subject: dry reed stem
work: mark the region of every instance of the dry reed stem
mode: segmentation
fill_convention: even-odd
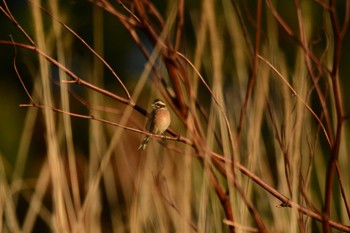
[[[299,1],[295,1],[299,26],[300,40],[269,1],[265,0],[268,8],[276,20],[301,49],[311,79],[322,107],[321,116],[317,115],[303,95],[297,91],[299,87],[294,87],[276,66],[260,55],[262,41],[262,1],[258,1],[255,20],[252,16],[255,30],[255,47],[249,46],[250,40],[243,17],[237,4],[232,2],[238,17],[251,58],[252,66],[245,96],[240,112],[237,128],[233,127],[233,122],[220,89],[223,85],[221,70],[223,50],[214,46],[220,45],[220,30],[215,23],[216,13],[203,7],[203,13],[211,13],[209,21],[203,22],[202,36],[207,29],[211,36],[212,62],[214,67],[213,84],[204,79],[198,68],[202,65],[200,58],[193,64],[185,54],[179,51],[182,45],[182,32],[184,25],[185,1],[179,0],[177,10],[172,11],[166,21],[154,5],[148,1],[140,2],[136,1],[124,2],[118,1],[124,13],[105,0],[95,2],[95,4],[115,16],[127,30],[149,62],[146,73],[150,74],[156,88],[167,101],[182,123],[188,130],[185,137],[171,129],[167,130],[172,136],[155,135],[126,125],[126,121],[132,109],[128,108],[121,121],[117,123],[92,114],[88,115],[73,113],[67,105],[60,109],[53,106],[49,91],[44,97],[49,101],[42,104],[32,97],[22,79],[16,63],[17,52],[15,50],[14,69],[31,103],[20,106],[40,108],[45,112],[48,135],[55,134],[52,124],[53,112],[62,113],[66,119],[77,117],[112,125],[118,128],[100,161],[97,157],[97,176],[91,179],[86,198],[81,207],[79,198],[61,194],[70,189],[67,184],[68,176],[58,177],[63,162],[50,154],[49,163],[53,170],[55,204],[59,211],[55,215],[58,225],[53,225],[53,229],[67,229],[78,221],[82,225],[84,217],[93,206],[93,202],[99,202],[97,193],[102,176],[106,185],[116,182],[108,164],[123,129],[153,137],[182,142],[195,150],[186,149],[186,164],[190,166],[193,154],[202,164],[203,174],[210,178],[211,186],[220,202],[226,216],[232,223],[230,229],[233,233],[241,225],[232,214],[240,208],[234,205],[239,200],[243,200],[244,205],[250,212],[258,230],[267,233],[266,219],[260,215],[258,204],[252,202],[252,193],[247,194],[250,189],[255,190],[253,185],[248,185],[243,189],[240,184],[246,181],[239,175],[234,174],[236,169],[281,201],[280,207],[291,207],[298,213],[291,216],[292,222],[296,216],[301,232],[306,229],[307,223],[303,221],[303,214],[323,223],[323,232],[329,232],[331,226],[350,233],[349,227],[344,224],[330,220],[332,192],[334,184],[334,174],[337,170],[343,200],[349,213],[346,194],[337,164],[344,125],[342,103],[343,97],[340,90],[339,72],[341,49],[350,18],[350,3],[346,4],[344,23],[340,26],[333,1],[328,5],[322,4],[331,17],[332,26],[334,30],[335,44],[332,69],[328,70],[324,64],[311,52],[303,25],[307,18],[303,18]],[[268,183],[265,176],[255,174],[256,168],[243,166],[236,158],[253,139],[254,130],[250,131],[251,137],[247,136],[243,126],[250,124],[246,119],[250,110],[259,102],[252,97],[259,94],[254,87],[260,58],[282,79],[301,104],[285,106],[284,113],[295,113],[295,122],[288,123],[286,131],[279,131],[279,124],[284,124],[293,118],[286,117],[280,123],[278,117],[272,118],[275,110],[266,97],[268,109],[272,123],[271,132],[275,134],[279,149],[283,153],[286,184],[288,191],[278,189]],[[301,132],[303,126],[300,122],[305,114],[301,106],[305,107],[317,122],[327,142],[332,149],[331,160],[328,167],[323,214],[319,213],[309,199],[308,190],[301,188],[303,179],[302,161],[297,147],[303,147]],[[46,49],[41,49],[46,43],[40,42],[38,47],[12,15],[4,0],[5,8],[0,7],[1,12],[17,27],[28,40],[28,44],[1,40],[1,44],[24,48],[32,51],[48,61],[69,76],[70,80],[63,78],[65,84],[75,84],[129,106],[146,116],[148,112],[136,104],[138,99],[128,91],[124,84],[96,50],[91,47],[76,33],[53,16],[59,14],[47,12],[50,17],[76,38],[109,69],[124,90],[126,98],[110,92],[99,86],[80,78],[69,69],[61,58],[54,59]],[[160,189],[160,200],[154,202],[155,209],[154,214],[159,217],[159,229],[164,231],[168,230],[166,213],[162,201],[180,215],[180,211],[184,211],[185,230],[188,226],[195,230],[195,225],[189,218],[191,209],[184,204],[190,200],[185,197],[177,199],[178,203],[167,198],[178,193],[166,189],[166,198]],[[327,105],[327,96],[320,88],[322,74],[330,74],[332,83],[331,93],[334,100],[337,122],[334,140]],[[199,102],[197,86],[202,84],[208,92],[213,103],[210,112],[206,112],[204,103]],[[137,31],[140,28],[145,31],[156,49],[155,56],[150,53],[139,37]],[[306,142],[311,151],[307,170],[306,183],[310,182],[311,170],[315,169],[312,164],[317,137],[313,143]],[[156,59],[163,61],[169,75],[169,84],[155,64]],[[108,188],[107,194],[109,203],[113,203],[113,197],[117,193],[114,186]],[[53,137],[47,142],[53,153],[59,140]],[[79,193],[76,174],[71,187],[75,192]],[[186,196],[191,194],[191,182],[185,182]],[[263,120],[264,106],[258,110],[257,120]],[[140,79],[138,88],[135,94],[137,96],[145,83]],[[46,77],[45,65],[42,59],[42,78]],[[74,160],[70,161],[71,173],[75,173]],[[189,74],[192,70],[198,77],[192,81]],[[68,138],[71,125],[66,122],[66,134]],[[173,151],[183,151],[181,145],[175,145]],[[174,27],[174,41],[170,36],[169,30]],[[207,130],[202,125],[211,121],[211,127]],[[90,215],[91,218],[100,216],[98,210],[94,210],[96,215]],[[204,121],[198,116],[197,111],[204,115]],[[153,181],[149,176],[145,181],[149,184]],[[135,220],[134,224],[143,224],[146,222]],[[188,172],[182,177],[189,178],[192,174]],[[100,222],[96,220],[95,226],[98,231]],[[303,200],[296,199],[299,193],[303,196]],[[72,139],[68,139],[67,144],[72,146]],[[136,202],[133,208],[138,208],[140,203]],[[288,92],[284,90],[281,95],[287,96]],[[215,130],[215,124],[220,124],[220,128]],[[314,74],[315,67],[319,71],[318,75]],[[151,164],[143,170],[151,168],[155,164]],[[148,196],[151,190],[144,189]],[[220,153],[215,152],[218,144]],[[163,172],[170,172],[170,166]],[[298,85],[306,85],[301,80]],[[214,138],[209,134],[214,130]],[[307,207],[302,204],[305,198]],[[99,132],[103,133],[102,128],[98,127]],[[171,17],[176,17],[175,24]],[[203,38],[202,48],[206,43]],[[168,217],[175,222],[176,218]],[[307,96],[312,95],[310,89]],[[288,197],[282,193],[290,193]],[[74,218],[78,211],[78,219]],[[42,79],[47,84],[48,79]],[[68,94],[62,91],[62,96]],[[64,216],[64,210],[69,218]],[[145,217],[140,214],[135,217]],[[46,86],[45,91],[51,90]],[[174,185],[172,180],[169,185]],[[139,226],[134,227],[140,230]]]

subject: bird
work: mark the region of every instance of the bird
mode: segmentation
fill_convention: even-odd
[[[162,134],[166,131],[169,126],[171,122],[171,119],[169,110],[168,110],[166,105],[163,101],[159,99],[155,99],[152,105],[152,111],[149,116],[149,118],[146,125],[146,130],[151,133],[154,134]],[[142,141],[139,147],[138,146],[138,150],[145,150],[146,146],[150,139],[150,136],[145,136]]]

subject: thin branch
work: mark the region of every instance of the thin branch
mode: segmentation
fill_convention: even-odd
[[[125,10],[140,24],[141,22],[141,20],[127,7],[121,0],[117,0],[117,1],[124,9]]]
[[[262,0],[258,0],[258,3],[256,13],[256,18],[257,26],[256,24],[255,42],[255,46],[253,59],[253,63],[251,73],[249,79],[244,102],[241,111],[239,119],[239,121],[237,129],[236,142],[237,146],[239,146],[240,139],[241,133],[246,117],[247,110],[249,103],[250,98],[252,94],[256,78],[256,74],[258,67],[258,59],[257,54],[258,56],[260,48],[261,26],[262,2]]]
[[[265,0],[266,3],[272,14],[275,18],[276,20],[290,37],[297,43],[312,60],[312,61],[316,63],[319,68],[328,73],[330,73],[330,70],[325,66],[321,63],[317,56],[316,56],[307,48],[305,46],[300,39],[296,36],[294,32],[289,26],[283,19],[277,11],[270,0]]]
[[[156,187],[158,190],[158,192],[162,199],[172,208],[173,208],[180,218],[184,218],[184,217],[178,207],[177,207],[173,197],[172,196],[166,181],[166,179],[165,177],[161,175],[161,171],[159,171],[154,177]],[[188,219],[184,219],[194,232],[198,232],[197,226],[190,220]]]
[[[23,80],[18,70],[17,65],[17,60],[16,62],[17,54],[17,48],[13,40],[12,36],[11,35],[11,39],[14,44],[13,43],[15,52],[15,54],[13,59],[13,63],[14,69],[18,78],[19,78],[19,82],[20,81],[23,88],[25,92],[29,99],[30,99],[31,103],[34,103],[34,101],[28,90],[25,85]]]
[[[226,114],[222,107],[216,98],[214,94],[209,86],[204,79],[200,73],[191,61],[185,56],[179,52],[176,53],[189,64],[198,76],[204,85],[211,95],[214,101],[218,107],[224,118],[229,135],[229,139],[230,139],[232,153],[234,154],[235,150],[234,149],[234,140],[230,124]],[[233,161],[234,164],[234,159]],[[234,156],[232,157],[234,158]]]
[[[309,209],[292,200],[281,193],[268,184],[263,180],[248,169],[239,163],[235,163],[235,168],[241,172],[248,177],[258,185],[282,202],[278,207],[289,207],[294,209],[301,213],[314,219],[320,222],[327,221],[329,225],[335,228],[345,232],[350,232],[350,226],[345,225],[335,221],[329,219],[325,220],[323,215],[315,211]],[[229,181],[234,182],[233,178],[231,173],[230,175],[226,174],[226,170],[219,161],[213,160],[218,171]],[[213,153],[215,152],[210,152]]]
[[[125,85],[113,69],[92,47],[81,37],[72,29],[68,26],[62,22],[51,13],[47,10],[42,7],[43,6],[38,6],[39,8],[47,14],[53,19],[57,22],[74,36],[85,45],[85,47],[97,57],[107,68],[117,80],[118,82],[121,86],[127,96],[128,99],[131,99],[131,96],[128,90]]]
[[[131,99],[127,99],[108,91],[94,85],[84,80],[79,77],[69,69],[56,60],[39,49],[37,47],[22,43],[9,41],[0,40],[0,44],[6,44],[15,45],[35,52],[39,54],[49,61],[51,63],[64,71],[68,76],[72,78],[72,80],[63,81],[63,83],[71,84],[75,84],[87,87],[88,88],[109,97],[122,103],[128,105],[132,107],[139,112],[144,115],[147,115],[147,112],[139,106],[135,104],[133,100]]]
[[[346,1],[345,16],[344,22],[340,32],[340,36],[343,37],[344,37],[348,29],[350,22],[350,1]]]
[[[307,69],[314,86],[321,105],[322,107],[322,111],[325,117],[325,121],[331,143],[334,139],[331,119],[330,117],[329,110],[328,110],[326,97],[323,90],[321,88],[319,80],[316,76],[312,64],[311,55],[310,57],[311,52],[309,48],[308,42],[305,34],[304,25],[305,24],[302,16],[302,12],[300,4],[300,0],[294,0],[294,3],[296,7],[298,23],[299,27],[300,40],[301,46],[304,52],[304,57]]]
[[[177,18],[178,19],[177,22],[176,32],[175,43],[174,51],[178,51],[180,47],[182,31],[184,24],[184,0],[178,0]]]
[[[6,1],[4,0],[3,0],[3,4],[5,5],[6,10],[2,7],[0,5],[0,11],[2,11],[7,18],[8,16],[8,18],[21,32],[27,39],[31,45],[35,45],[34,41],[32,39],[28,34],[21,26],[18,22],[13,16],[10,10],[7,5]]]
[[[346,209],[348,216],[349,220],[350,218],[350,210],[347,198],[345,188],[344,190],[344,185],[342,179],[338,162],[336,162],[336,169],[337,173],[340,186],[341,192],[343,199]]]
[[[65,114],[70,116],[79,118],[92,120],[108,124],[114,126],[122,128],[126,130],[149,136],[152,138],[167,139],[165,140],[178,141],[184,143],[190,146],[193,146],[193,142],[187,138],[186,138],[182,136],[173,137],[157,134],[153,134],[147,131],[140,130],[135,128],[119,124],[119,123],[96,117],[93,115],[87,115],[76,113],[74,113],[59,109],[42,105],[36,103],[32,103],[30,104],[20,104],[20,107],[34,107],[42,109],[49,109],[55,112]]]
[[[270,186],[264,181],[253,173],[248,169],[242,165],[236,162],[235,167],[238,169],[244,174],[246,175],[257,184],[267,191],[282,202],[279,206],[280,207],[291,207],[304,214],[316,220],[321,222],[325,221],[323,216],[320,214],[314,211],[304,207],[299,204],[298,203],[291,200],[287,197],[282,194],[275,189]],[[329,223],[329,225],[337,229],[341,230],[345,232],[350,232],[350,226],[333,221],[328,219],[329,220],[325,220]]]
[[[330,10],[329,11],[331,22],[334,41],[333,61],[331,74],[332,88],[337,120],[336,133],[334,144],[332,145],[331,156],[327,169],[326,180],[325,192],[324,211],[325,220],[329,219],[331,208],[331,204],[333,196],[334,178],[336,170],[336,164],[338,160],[341,140],[343,128],[343,106],[339,80],[338,73],[339,75],[340,58],[341,58],[344,36],[347,30],[347,27],[340,29],[335,7],[335,0],[330,0],[329,3]],[[325,221],[323,223],[323,229],[325,233],[330,232],[329,222]],[[349,16],[350,12],[346,12],[346,16],[344,26],[348,25],[349,21]],[[346,11],[350,11],[350,5],[347,3]]]
[[[271,12],[275,18],[284,29],[290,37],[296,38],[294,33],[292,29],[289,26],[283,19],[273,5],[271,1],[272,0],[265,0],[266,3]]]
[[[254,54],[252,42],[250,41],[249,34],[246,24],[243,21],[243,17],[237,2],[236,0],[231,0],[231,2],[237,15],[237,17],[239,21],[240,26],[242,30],[244,39],[246,43],[247,48],[250,56],[252,57],[250,58],[254,58]]]
[[[316,114],[312,109],[303,99],[294,89],[284,76],[273,66],[270,62],[260,55],[257,56],[262,60],[278,75],[284,82],[292,92],[301,102],[310,112],[314,117],[320,125],[322,129],[328,144],[330,146],[332,145],[327,132],[322,122]]]
[[[224,210],[227,218],[233,221],[234,221],[233,214],[231,206],[230,199],[228,195],[221,186],[219,181],[217,177],[212,169],[213,168],[208,168],[207,171],[209,178],[217,195]],[[235,228],[233,226],[229,226],[229,230],[234,233],[235,232]]]

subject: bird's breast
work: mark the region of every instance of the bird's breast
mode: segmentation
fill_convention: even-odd
[[[152,133],[156,134],[160,134],[164,132],[169,127],[171,120],[169,111],[166,109],[159,109],[154,115],[153,126]]]

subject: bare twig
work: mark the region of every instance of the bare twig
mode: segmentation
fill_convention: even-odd
[[[324,212],[325,220],[323,223],[323,231],[326,233],[330,232],[330,227],[327,218],[329,218],[330,214],[332,197],[333,193],[334,179],[336,168],[336,164],[338,159],[342,133],[343,127],[343,112],[342,99],[340,87],[338,74],[339,72],[340,60],[342,52],[343,42],[346,31],[347,31],[350,18],[349,16],[350,12],[350,5],[348,2],[346,5],[346,15],[343,28],[341,28],[338,21],[338,17],[336,13],[335,4],[334,0],[329,0],[329,6],[330,10],[329,11],[333,31],[334,43],[333,61],[331,73],[332,86],[336,112],[337,123],[334,143],[332,144],[331,157],[328,166],[326,178],[325,200],[324,205]]]
[[[74,36],[80,41],[84,44],[84,46],[98,58],[107,68],[117,80],[120,85],[124,91],[127,96],[128,99],[131,99],[131,96],[128,90],[125,85],[119,77],[115,72],[111,66],[104,60],[104,58],[99,55],[87,42],[72,29],[64,23],[47,10],[45,9],[41,6],[39,6],[42,11],[43,11],[47,14],[53,19],[57,22]]]
[[[349,220],[350,218],[350,210],[347,197],[346,192],[344,188],[344,186],[340,170],[338,162],[336,164],[336,169],[339,181],[341,192],[343,199],[344,203],[348,216]]]
[[[47,108],[55,112],[69,115],[70,116],[75,117],[92,120],[104,123],[122,128],[126,130],[146,135],[151,137],[152,138],[156,138],[182,142],[192,147],[193,143],[191,140],[181,136],[176,137],[172,137],[158,134],[153,134],[147,131],[140,130],[135,128],[119,124],[119,123],[114,122],[104,119],[95,117],[94,115],[85,115],[76,113],[68,112],[63,110],[34,103],[30,103],[32,104],[21,104],[20,107],[34,107],[38,108],[43,109]]]
[[[270,62],[260,55],[257,56],[262,60],[279,76],[292,92],[301,102],[309,111],[314,117],[317,121],[321,127],[325,136],[326,139],[329,145],[331,146],[331,142],[327,132],[322,122],[317,115],[312,109],[303,99],[295,90],[283,75],[273,66]]]
[[[258,67],[258,56],[260,48],[261,26],[261,18],[262,4],[262,0],[259,0],[258,3],[256,13],[256,18],[257,26],[256,24],[255,43],[254,54],[253,59],[253,63],[251,73],[249,79],[244,101],[241,111],[239,121],[237,128],[237,129],[236,143],[238,147],[240,143],[241,132],[246,118],[246,114],[250,98],[252,94],[256,78],[256,74]]]

